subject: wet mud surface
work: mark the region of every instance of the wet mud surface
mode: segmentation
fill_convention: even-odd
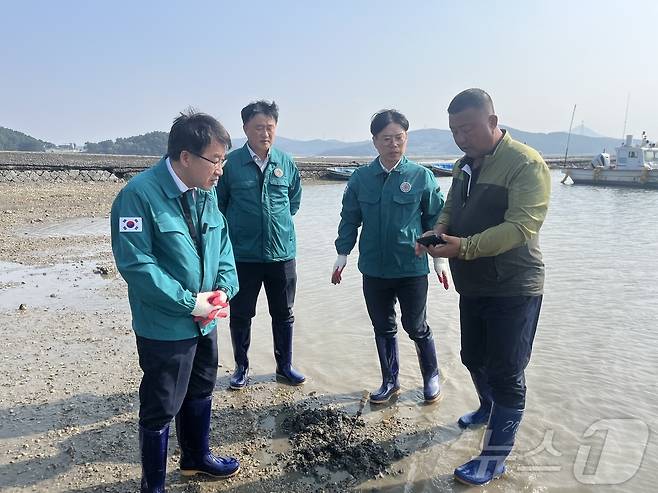
[[[343,471],[353,478],[360,479],[373,478],[385,473],[395,460],[402,458],[404,454],[397,446],[391,445],[387,448],[373,441],[365,423],[360,417],[352,416],[344,411],[333,407],[321,408],[309,408],[302,405],[288,411],[290,415],[283,422],[283,431],[288,434],[292,449],[288,454],[280,454],[286,468],[295,471],[313,474],[321,478],[323,476],[319,468],[325,468],[333,472]]]

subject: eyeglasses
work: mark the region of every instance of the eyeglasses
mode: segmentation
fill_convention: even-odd
[[[223,158],[217,161],[214,161],[194,152],[188,150],[189,153],[194,155],[206,161],[214,166],[218,166],[223,164],[225,162],[225,158]]]

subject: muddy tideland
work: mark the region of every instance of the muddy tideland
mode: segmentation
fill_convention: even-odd
[[[140,471],[137,438],[138,388],[140,377],[124,280],[117,274],[111,255],[108,218],[111,202],[123,183],[70,183],[0,186],[0,326],[2,341],[2,367],[0,383],[0,491],[91,492],[138,492]],[[440,414],[441,402],[421,419],[415,419],[423,402],[418,380],[409,396],[379,407],[361,401],[365,387],[377,388],[376,376],[361,383],[358,375],[350,376],[356,383],[351,392],[330,392],[313,378],[314,368],[335,364],[330,360],[304,365],[309,379],[303,387],[290,387],[276,382],[267,348],[254,356],[256,369],[246,390],[236,392],[227,390],[232,365],[226,323],[221,327],[219,376],[214,395],[210,445],[215,453],[240,458],[241,473],[227,481],[211,481],[200,477],[184,478],[178,472],[179,453],[173,425],[169,442],[167,492],[254,491],[401,491],[415,480],[418,467],[432,463],[432,446],[454,440],[460,433],[455,425],[437,425],[430,416]],[[428,490],[456,488],[449,476],[450,463],[423,484]],[[377,373],[373,355],[373,377]],[[404,365],[415,366],[413,359]]]

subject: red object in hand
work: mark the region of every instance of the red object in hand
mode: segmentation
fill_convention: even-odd
[[[443,275],[438,275],[438,278],[440,282],[443,286],[445,290],[448,290],[449,288],[448,278],[446,273],[444,272],[443,271]]]
[[[201,327],[204,327],[210,323],[216,318],[224,318],[228,317],[228,313],[221,309],[229,306],[228,301],[223,301],[222,298],[227,296],[223,292],[219,291],[215,291],[215,294],[208,299],[209,303],[215,306],[218,306],[219,308],[211,311],[207,317],[203,317],[197,316],[192,319],[201,325]]]
[[[220,291],[216,291],[217,295],[212,296],[207,300],[213,305],[222,307],[226,307],[228,306],[228,302],[226,301],[222,301],[222,294],[224,294]]]
[[[344,268],[344,267],[340,269],[338,267],[333,273],[331,279],[332,284],[338,284],[341,282],[342,278],[342,272]]]

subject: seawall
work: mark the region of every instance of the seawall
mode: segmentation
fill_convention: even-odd
[[[100,155],[80,153],[56,153],[34,152],[0,151],[0,183],[54,181],[65,181],[76,180],[85,182],[106,181],[121,181],[129,179],[136,174],[151,166],[160,157],[152,156]],[[334,166],[342,166],[353,164],[350,158],[301,158],[295,159],[303,179],[327,179],[327,168]],[[574,158],[567,161],[567,167],[582,167],[589,164],[590,158]],[[563,159],[546,159],[550,167],[559,167],[563,165]]]

